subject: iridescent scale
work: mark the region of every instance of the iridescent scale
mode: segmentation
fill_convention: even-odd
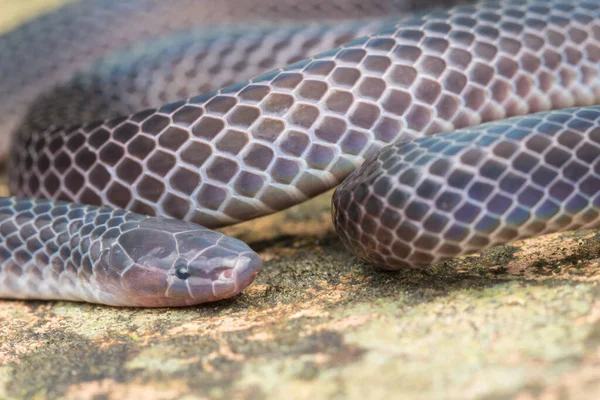
[[[131,115],[73,129],[25,130],[19,134],[12,155],[11,190],[20,196],[50,198],[89,204],[104,204],[152,215],[166,215],[214,227],[249,219],[290,206],[333,187],[386,144],[409,137],[424,136],[520,114],[595,103],[600,95],[599,62],[600,1],[577,2],[528,0],[524,1],[487,1],[428,14],[398,23],[388,23],[376,34],[359,38],[311,58],[220,90]]]
[[[353,249],[361,258],[389,269],[427,265],[495,245],[551,232],[598,227],[600,221],[600,106],[592,106],[537,114],[490,123],[387,147],[378,157],[366,163],[348,177],[336,191],[333,200],[335,226],[346,246]]]
[[[153,0],[129,0],[114,6],[119,13],[110,24],[93,24],[99,17],[93,0],[88,0],[63,15],[84,11],[95,28],[80,40],[96,56],[95,45],[122,36],[132,40],[163,37],[152,45],[126,48],[92,65],[88,72],[65,72],[58,87],[49,89],[47,79],[37,79],[46,64],[0,62],[0,70],[16,78],[0,84],[0,98],[15,99],[13,105],[0,104],[0,117],[13,114],[15,104],[31,103],[17,134],[10,155],[10,188],[15,195],[113,207],[147,215],[181,219],[213,227],[239,222],[289,207],[337,185],[351,174],[334,195],[334,220],[343,242],[365,260],[389,269],[425,265],[493,245],[538,234],[597,225],[600,182],[598,170],[600,104],[600,0],[489,0],[430,11],[405,18],[399,15],[419,2],[339,0],[322,6],[321,2],[292,3],[252,0],[240,8],[226,0],[211,14],[206,4],[185,6],[186,16]],[[211,300],[235,294],[251,281],[260,264],[249,250],[234,242],[213,254],[184,258],[187,265],[152,260],[185,282],[200,256],[197,284],[226,281],[224,288],[196,292],[219,294]],[[116,28],[130,17],[127,11],[141,10],[139,22],[164,12],[167,22],[152,24],[149,32]],[[35,23],[1,39],[0,46],[13,49],[14,61],[34,57],[11,44],[35,30]],[[212,21],[240,22],[245,13],[252,22],[249,28],[210,26]],[[366,18],[352,21],[309,22],[316,14],[338,20],[341,14]],[[281,25],[257,23],[266,14],[288,21]],[[20,81],[33,84],[20,95],[11,96]],[[71,51],[76,40],[56,41]],[[69,66],[51,54],[45,61]],[[188,296],[194,299],[192,279],[187,282]],[[193,27],[193,21],[206,23],[201,32]],[[34,69],[21,72],[15,65],[30,65]],[[44,92],[38,97],[32,96],[36,84]],[[215,245],[199,241],[199,250]],[[184,296],[184,285],[172,292]],[[165,36],[175,25],[183,29]],[[39,45],[54,43],[51,35]]]

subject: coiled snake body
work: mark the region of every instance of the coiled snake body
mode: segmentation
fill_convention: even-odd
[[[31,104],[16,133],[10,157],[10,189],[19,198],[46,198],[51,200],[4,199],[0,203],[0,297],[73,299],[117,305],[151,306],[184,305],[230,297],[246,287],[260,267],[260,259],[245,244],[196,225],[212,228],[253,218],[293,205],[343,182],[333,195],[333,221],[345,245],[366,261],[390,269],[423,265],[535,234],[598,226],[600,198],[600,108],[593,105],[600,102],[600,0],[486,0],[430,11],[406,18],[388,15],[411,4],[386,1],[367,3],[341,0],[329,4],[334,16],[347,9],[366,18],[348,22],[290,23],[275,28],[259,24],[247,29],[187,30],[164,37],[150,46],[130,48],[96,63],[87,73],[79,73],[35,98],[31,88],[19,92],[18,102]],[[19,42],[35,24],[0,38],[0,53],[14,55],[0,62],[0,71],[9,71],[0,93],[16,92],[15,78],[46,75],[18,71]],[[127,38],[144,38],[173,28],[150,22],[146,30],[125,25]],[[183,15],[171,10],[170,21],[186,29],[194,25],[193,7],[182,0]],[[128,10],[145,10],[147,19],[159,2],[132,0],[118,3]],[[248,7],[280,14],[283,4],[254,0]],[[98,40],[99,33],[115,34],[110,25],[101,29],[94,19],[90,33],[81,40]],[[310,2],[287,15],[309,15],[320,7]],[[97,10],[99,1],[86,1],[67,10]],[[4,116],[19,116],[11,105],[3,104]],[[221,11],[232,21],[237,19],[224,1]],[[215,16],[201,6],[195,10],[209,20]]]

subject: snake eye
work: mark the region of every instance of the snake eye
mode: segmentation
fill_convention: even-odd
[[[175,275],[180,279],[184,280],[190,277],[190,273],[188,271],[187,266],[180,266],[175,268]]]

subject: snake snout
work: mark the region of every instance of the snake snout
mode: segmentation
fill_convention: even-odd
[[[202,254],[196,259],[188,263],[188,271],[190,275],[187,279],[187,284],[189,288],[189,292],[198,303],[229,298],[238,294],[252,283],[262,264],[259,256],[244,245],[247,250],[239,253],[220,247],[210,249],[208,257]],[[224,241],[229,241],[234,239],[224,237]]]
[[[256,274],[260,269],[262,264],[259,256],[255,253],[244,243],[238,240],[207,229],[203,229],[176,234],[177,246],[181,263],[175,262],[174,273],[170,286],[185,285],[187,292],[193,303],[201,303],[229,298],[236,295],[251,284]]]
[[[235,294],[240,292],[252,283],[256,274],[261,267],[262,263],[258,255],[254,252],[248,251],[248,252],[240,254],[236,261],[234,268],[224,271],[221,273],[217,282],[228,282],[233,283],[233,293]],[[213,285],[213,289],[217,295],[226,295],[226,292],[220,292],[221,288]]]

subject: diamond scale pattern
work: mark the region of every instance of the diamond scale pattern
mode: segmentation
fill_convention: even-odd
[[[72,99],[73,108],[54,107],[58,121],[102,119],[101,114],[122,115],[179,100],[183,98],[223,87],[228,84],[254,76],[268,69],[288,64],[355,38],[356,32],[348,31],[325,39],[317,29],[300,36],[279,35],[263,44],[266,29],[231,29],[232,35],[222,34],[224,26],[234,27],[244,20],[244,25],[261,26],[268,20],[290,25],[318,20],[333,20],[398,15],[441,2],[441,0],[414,1],[410,0],[370,0],[364,3],[353,0],[332,0],[324,3],[320,0],[304,0],[299,8],[296,0],[221,0],[179,0],[167,3],[161,0],[83,0],[68,4],[0,36],[0,46],[3,54],[0,71],[0,125],[7,134],[17,128],[24,116],[24,111],[39,93],[49,90],[58,83],[64,84],[75,74],[87,69],[99,58],[109,57],[100,69],[112,69],[110,78],[88,80],[84,78],[61,94]],[[183,47],[173,46],[173,41],[181,41],[191,30],[199,33]],[[9,148],[9,141],[1,141],[0,158],[6,158]],[[88,92],[84,106],[77,101]],[[138,46],[143,41],[153,42],[153,46]],[[325,45],[331,39],[338,40]]]
[[[69,203],[58,203],[46,200],[22,200],[3,197],[0,201],[0,298],[64,299],[116,305],[153,307],[186,305],[218,300],[233,296],[250,284],[260,266],[260,259],[246,245],[237,240],[187,222],[151,217],[106,207],[101,208]],[[208,258],[219,263],[202,261]]]
[[[177,217],[215,227],[266,214],[303,200],[333,186],[387,143],[457,129],[525,113],[590,104],[600,100],[599,62],[600,58],[600,3],[586,0],[574,4],[565,0],[487,1],[419,16],[403,22],[379,21],[368,28],[381,32],[362,37],[367,28],[356,23],[293,28],[268,33],[279,39],[276,51],[300,53],[289,46],[310,37],[310,51],[325,51],[316,57],[307,58],[239,84],[127,117],[72,129],[30,130],[20,136],[12,160],[12,191],[19,195],[105,204],[147,213]],[[225,57],[251,48],[260,54],[267,32],[243,38],[234,34],[210,47]],[[210,59],[207,46],[185,36],[170,42],[182,65],[189,59]],[[518,180],[503,176],[493,162],[482,171],[501,180],[504,186],[517,189]],[[104,72],[90,81],[109,79],[117,74],[104,66]],[[89,161],[76,161],[83,150],[90,156]],[[331,49],[341,38],[353,40]],[[416,202],[410,210],[422,210],[425,205]],[[147,189],[140,182],[161,182]],[[410,162],[424,162],[416,152]],[[281,203],[275,202],[273,193],[280,193]],[[460,151],[454,144],[446,152]],[[116,78],[118,88],[126,87]],[[433,190],[431,184],[421,190]]]
[[[183,305],[231,297],[250,283],[261,262],[242,243],[186,222],[145,217],[139,214],[166,216],[218,227],[282,209],[331,188],[362,164],[333,194],[333,218],[344,243],[365,260],[389,269],[425,265],[512,240],[560,230],[595,227],[600,219],[600,179],[596,166],[600,151],[600,107],[589,106],[600,101],[600,5],[599,1],[485,0],[478,3],[425,14],[400,22],[387,20],[318,24],[291,24],[284,28],[229,29],[210,37],[191,32],[172,35],[151,49],[98,62],[89,73],[80,75],[36,100],[11,153],[11,190],[18,195],[89,204],[93,206],[9,198],[0,201],[0,296],[74,299],[118,305]],[[143,87],[148,80],[164,82],[163,86]],[[161,256],[149,260],[150,249],[158,248]],[[137,212],[95,207],[104,204]],[[143,96],[127,97],[142,88]],[[201,264],[206,257],[217,262]]]
[[[600,176],[596,166],[600,157],[600,106],[591,106],[545,112],[480,125],[388,147],[349,176],[335,192],[333,199],[335,226],[344,243],[366,261],[391,269],[426,265],[506,242],[557,231],[597,227],[600,223]]]

